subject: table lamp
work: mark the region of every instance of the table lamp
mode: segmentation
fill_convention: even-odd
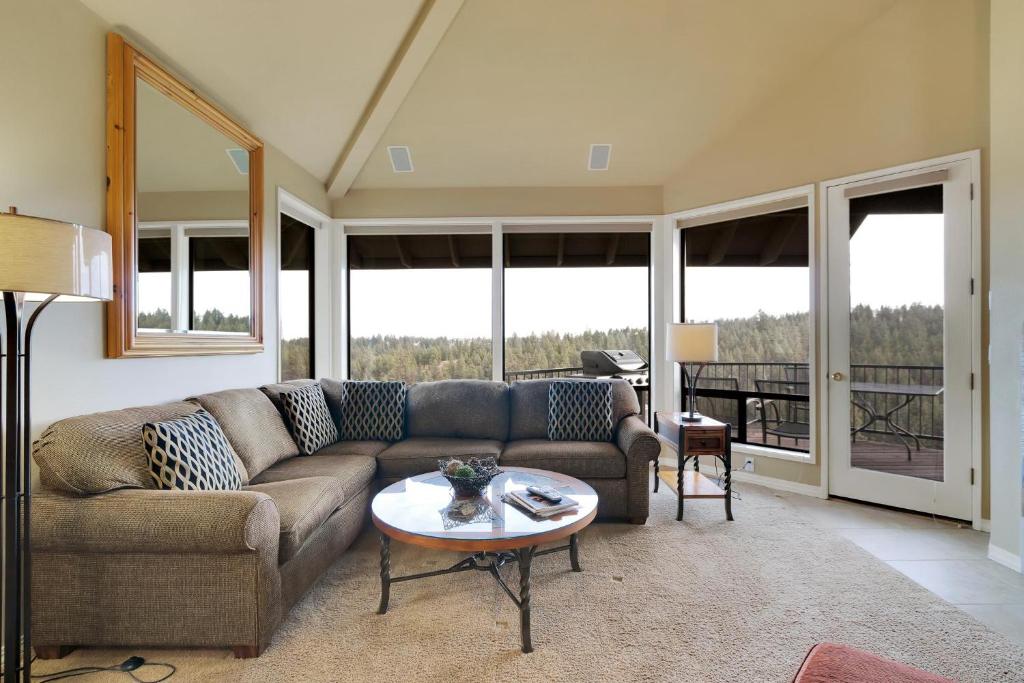
[[[673,323],[668,325],[666,339],[666,360],[684,364],[684,375],[688,390],[688,414],[682,415],[682,420],[688,422],[698,422],[703,418],[695,409],[696,387],[700,374],[706,363],[718,361],[718,327],[716,323]],[[693,365],[697,366],[695,375],[693,371]]]
[[[8,213],[0,212],[0,290],[3,294],[5,329],[0,338],[4,358],[3,373],[5,417],[0,424],[0,440],[3,444],[4,517],[3,572],[3,660],[4,681],[31,681],[31,554],[30,541],[31,483],[30,362],[32,333],[39,314],[54,300],[67,301],[111,300],[112,294],[112,244],[110,235],[98,230],[58,221],[19,215],[13,206]],[[23,312],[27,301],[41,301],[23,325]]]

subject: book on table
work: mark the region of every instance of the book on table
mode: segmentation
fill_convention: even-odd
[[[518,490],[507,493],[504,497],[506,501],[540,517],[548,517],[578,508],[578,502],[564,495],[558,503],[553,503],[538,495],[529,493],[525,490]]]

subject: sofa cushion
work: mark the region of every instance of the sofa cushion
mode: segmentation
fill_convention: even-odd
[[[562,441],[550,441],[543,438],[507,442],[499,458],[499,465],[527,467],[548,470],[584,479],[624,478],[626,474],[626,457],[616,445],[606,442]]]
[[[335,480],[345,493],[347,501],[373,482],[377,466],[375,457],[363,455],[322,455],[318,453],[311,456],[294,458],[278,463],[254,478],[253,484],[261,484],[273,482],[296,480],[313,477],[329,477]]]
[[[509,441],[528,439],[545,439],[548,434],[548,393],[550,384],[556,381],[566,381],[566,378],[556,379],[524,380],[513,382],[509,390]],[[615,428],[624,417],[640,414],[639,402],[635,390],[626,380],[612,379],[612,420]]]
[[[448,380],[435,382],[425,382],[412,385],[408,388],[407,412],[408,436],[413,437],[449,437],[483,439],[503,441],[508,438],[508,387],[505,383],[480,380]]]
[[[310,477],[307,478],[250,485],[247,490],[261,492],[271,497],[278,508],[280,520],[279,564],[283,564],[296,555],[305,542],[346,500],[346,492],[337,480],[331,477]]]
[[[242,481],[235,463],[236,456],[223,431],[211,414],[204,410],[200,410],[193,414],[173,419],[145,424],[143,428],[143,440],[149,463],[151,475],[157,488],[168,490],[237,490],[242,487]]]
[[[282,394],[297,388],[317,384],[317,380],[307,379],[296,379],[278,383],[269,384],[261,386],[259,390],[265,394],[275,407],[286,425],[290,427],[288,413],[283,401]]]
[[[340,396],[341,404],[333,410],[339,415],[339,430],[341,439],[355,441],[375,440],[393,442],[399,441],[405,436],[406,387],[405,382],[395,381],[344,381],[339,392],[332,388],[330,397]]]
[[[490,456],[497,458],[502,448],[502,443],[495,440],[446,438],[434,437],[412,437],[391,446],[377,456],[379,476],[403,478],[420,474],[438,469],[438,460],[447,457]]]
[[[276,462],[298,455],[298,448],[289,433],[286,424],[267,395],[258,389],[249,388],[222,391],[198,396],[188,400],[198,403],[217,420],[235,451],[247,470],[249,477],[254,477]]]
[[[338,441],[338,430],[328,409],[322,388],[317,384],[296,388],[281,395],[283,402],[288,413],[292,434],[302,454],[310,455],[322,448]]]
[[[611,442],[614,432],[612,418],[612,395],[610,382],[600,381],[557,381],[550,384],[549,395],[548,437],[552,441],[596,441]]]
[[[144,423],[161,421],[193,414],[200,408],[195,403],[177,402],[163,405],[132,408],[69,418],[56,422],[44,431],[34,446],[33,457],[39,467],[42,484],[46,487],[81,495],[96,494],[122,488],[154,488],[154,483],[149,472],[148,461],[142,439],[142,431]]]

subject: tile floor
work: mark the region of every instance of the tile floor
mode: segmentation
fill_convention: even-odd
[[[775,492],[789,504],[800,508],[813,521],[846,537],[940,597],[964,610],[989,627],[1004,634],[1024,646],[1024,576],[987,558],[988,534],[946,521],[840,500],[823,500],[794,494]],[[751,486],[740,482],[737,486]]]

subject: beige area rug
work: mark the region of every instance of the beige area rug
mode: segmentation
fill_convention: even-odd
[[[534,654],[521,654],[517,610],[488,575],[473,572],[393,585],[389,614],[378,617],[378,545],[369,530],[287,617],[269,649],[257,660],[234,660],[228,651],[139,651],[79,650],[63,660],[36,663],[35,674],[81,665],[118,663],[132,653],[179,666],[173,681],[502,681],[644,681],[733,682],[790,681],[808,649],[820,640],[846,643],[965,682],[1024,680],[1024,651],[832,531],[813,525],[788,498],[759,487],[737,484],[744,497],[733,505],[737,522],[725,523],[720,500],[688,503],[685,523],[674,521],[675,498],[663,488],[652,497],[652,514],[646,526],[597,523],[581,535],[582,574],[571,573],[567,556],[556,554],[534,560],[533,607]],[[395,574],[441,568],[460,557],[394,543],[392,557]],[[88,681],[126,680],[103,674]]]

